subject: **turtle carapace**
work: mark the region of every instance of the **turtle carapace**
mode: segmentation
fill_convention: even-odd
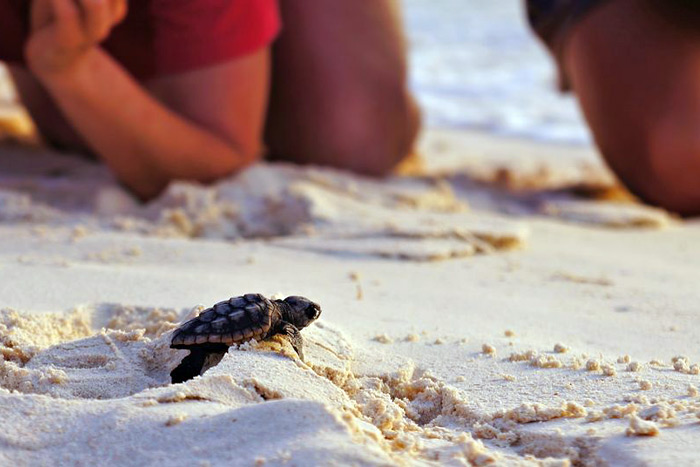
[[[220,302],[205,310],[198,316],[186,322],[174,331],[170,348],[191,350],[191,354],[184,358],[180,365],[171,372],[172,383],[183,382],[201,374],[204,367],[208,368],[218,363],[223,357],[231,345],[243,343],[252,339],[263,340],[277,334],[286,334],[299,357],[303,360],[303,342],[300,331],[318,318],[322,312],[319,305],[303,297],[291,296],[281,300],[270,300],[259,294],[248,294]]]

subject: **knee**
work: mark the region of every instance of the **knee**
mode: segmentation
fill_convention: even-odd
[[[319,149],[323,151],[323,155],[319,154],[322,163],[369,176],[387,176],[411,151],[415,142],[420,124],[420,113],[411,96],[405,91],[401,96],[389,96],[385,95],[366,96],[361,100],[347,101],[335,118],[330,119],[320,125],[324,134],[320,136]]]
[[[362,83],[328,89],[295,106],[275,108],[268,123],[266,141],[271,157],[299,163],[330,166],[372,176],[382,176],[388,174],[411,151],[420,127],[420,113],[414,100],[403,83],[390,82],[382,83],[378,80],[372,84]]]
[[[670,119],[654,125],[640,137],[641,144],[637,146],[636,155],[619,151],[619,155],[628,158],[628,163],[624,164],[627,168],[617,172],[620,177],[639,198],[649,203],[683,215],[700,215],[700,136],[688,122],[682,123]]]

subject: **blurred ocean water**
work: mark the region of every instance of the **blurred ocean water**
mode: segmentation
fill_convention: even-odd
[[[551,59],[527,26],[522,0],[403,0],[405,20],[412,50],[411,83],[422,105],[428,126],[471,129],[503,135],[574,144],[590,144],[591,139],[573,97],[560,94],[556,87],[556,73]]]

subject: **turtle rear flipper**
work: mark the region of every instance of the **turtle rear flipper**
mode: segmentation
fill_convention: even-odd
[[[190,354],[184,358],[178,366],[170,373],[171,379],[173,384],[181,383],[189,380],[201,374],[204,364],[209,352],[199,349],[191,349]]]
[[[227,352],[209,352],[204,361],[203,366],[200,372],[200,376],[202,374],[211,368],[219,364]]]

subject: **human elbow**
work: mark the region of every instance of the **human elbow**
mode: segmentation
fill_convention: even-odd
[[[183,180],[209,184],[217,182],[227,177],[234,175],[259,161],[261,157],[261,144],[232,144],[211,153],[203,160],[207,161],[201,164],[189,174],[180,177],[174,176],[170,177],[170,181],[179,180]]]
[[[199,161],[194,165],[190,163],[185,166],[178,166],[174,164],[167,165],[124,181],[125,185],[143,202],[151,201],[156,198],[168,187],[170,183],[180,181],[210,184],[237,173],[258,161],[261,155],[260,143],[244,145],[223,145],[209,150],[205,157],[189,158],[187,159]]]

